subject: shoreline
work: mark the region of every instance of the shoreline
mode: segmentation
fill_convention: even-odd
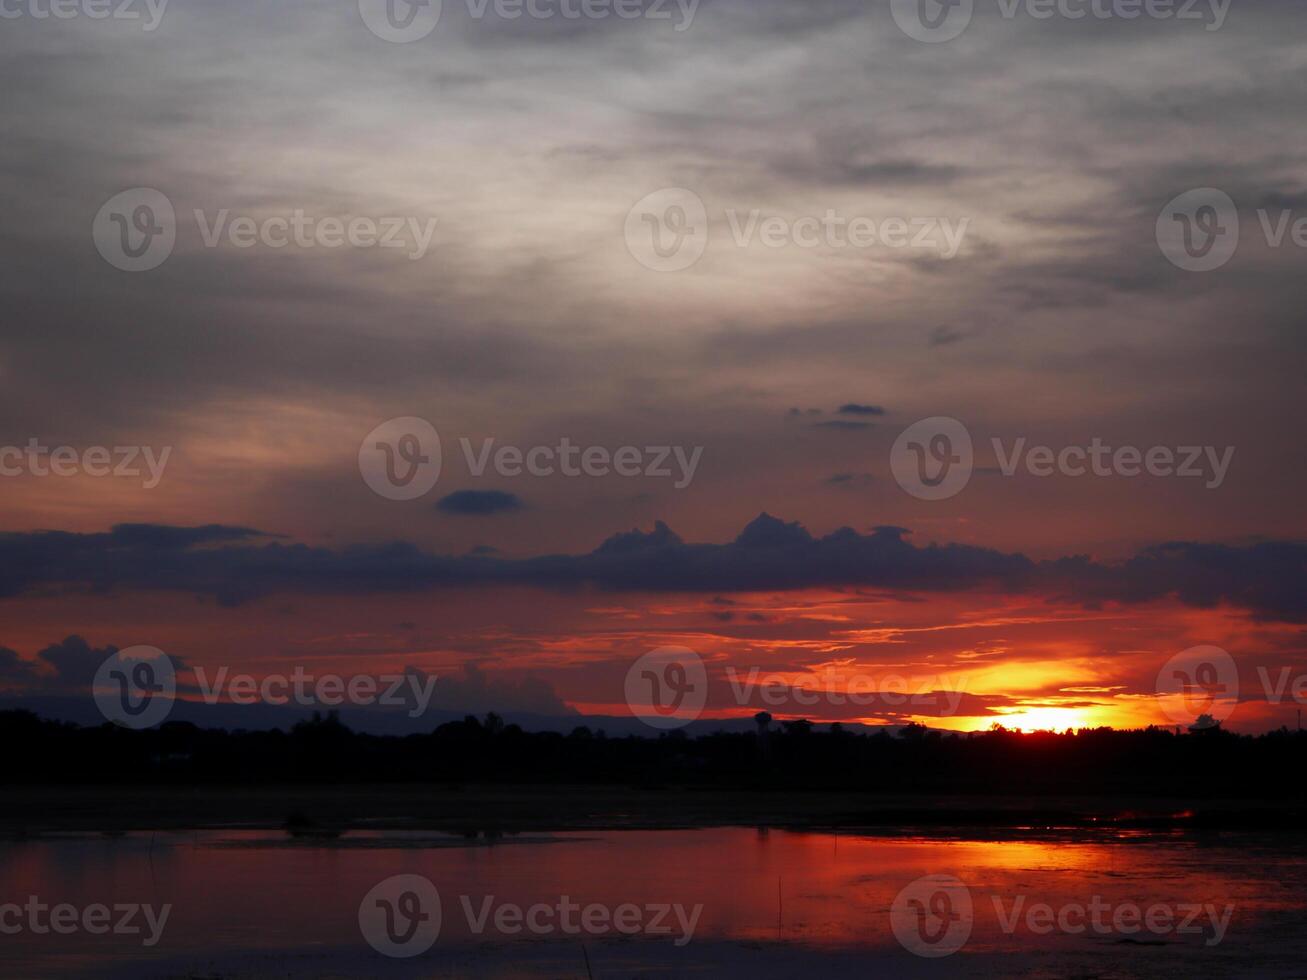
[[[0,837],[20,839],[54,833],[123,833],[132,831],[230,829],[294,830],[296,836],[328,838],[348,830],[421,830],[471,836],[580,831],[655,830],[734,826],[850,833],[899,834],[912,829],[966,832],[1001,831],[1030,834],[1064,831],[1105,833],[1250,831],[1295,834],[1307,833],[1307,807],[1294,801],[1184,800],[1127,796],[1029,797],[679,789],[656,790],[602,786],[540,786],[354,785],[57,786],[0,786]]]

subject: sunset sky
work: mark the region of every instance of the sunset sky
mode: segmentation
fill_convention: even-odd
[[[622,682],[633,660],[657,646],[688,646],[709,664],[708,714],[933,725],[958,730],[1171,724],[1154,695],[1163,665],[1191,646],[1221,646],[1240,664],[1241,704],[1226,726],[1246,732],[1296,724],[1297,702],[1271,703],[1259,678],[1307,675],[1307,535],[1305,248],[1267,245],[1257,210],[1307,217],[1307,9],[1294,0],[1236,0],[1219,31],[1192,22],[1007,19],[982,1],[966,34],[942,45],[907,38],[883,3],[866,0],[703,0],[692,20],[480,20],[450,0],[433,34],[412,44],[388,44],[366,29],[356,2],[173,0],[153,33],[132,22],[18,19],[0,24],[0,178],[6,213],[0,225],[0,446],[171,448],[157,487],[129,477],[0,476],[0,691],[19,696],[80,691],[108,647],[157,646],[190,666],[370,673],[411,668],[439,676],[442,709],[627,715]],[[991,440],[1035,446],[1234,447],[1225,479],[1003,474]],[[437,220],[430,250],[206,246],[203,224],[221,212],[258,221],[291,215]],[[472,474],[459,444],[703,449],[692,478]],[[925,248],[736,245],[732,218],[755,212],[789,221],[827,214],[967,223],[956,256]],[[1221,188],[1238,204],[1244,232],[1235,258],[1215,273],[1183,272],[1158,250],[1157,215],[1181,192]],[[961,420],[976,441],[975,475],[948,500],[917,500],[894,480],[890,450],[907,426],[937,415]],[[374,494],[360,474],[359,447],[377,426],[398,417],[426,418],[441,434],[443,471],[427,496],[399,502]],[[117,193],[154,187],[177,208],[176,250],[153,272],[123,273],[98,255],[91,223]],[[690,269],[659,273],[637,262],[623,232],[633,205],[665,187],[692,190],[708,212],[707,251]],[[754,668],[804,686],[901,676],[915,690],[963,692],[953,714],[914,705],[738,704],[728,678]]]

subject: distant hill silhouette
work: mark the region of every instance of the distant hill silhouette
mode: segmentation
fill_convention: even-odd
[[[215,704],[178,699],[170,711],[169,720],[187,722],[201,728],[255,731],[287,730],[313,717],[313,707],[268,704],[240,705],[224,702]],[[338,717],[354,731],[367,734],[400,736],[429,733],[442,724],[463,720],[468,713],[431,708],[414,718],[405,707],[351,705],[339,708]],[[656,732],[634,716],[566,715],[506,710],[498,712],[508,724],[515,724],[526,731],[568,734],[581,724],[613,736],[656,736]],[[0,697],[0,711],[29,711],[46,720],[70,722],[83,727],[99,727],[105,719],[91,696],[18,696]],[[734,718],[702,718],[687,725],[684,730],[689,735],[702,735],[717,732],[750,732],[756,727],[752,717]],[[845,727],[855,731],[877,732],[879,727],[850,724]],[[896,733],[900,726],[888,726],[891,733]]]

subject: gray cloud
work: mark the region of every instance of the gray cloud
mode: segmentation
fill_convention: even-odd
[[[725,592],[864,586],[926,592],[952,592],[984,588],[1088,605],[1106,602],[1140,603],[1171,598],[1200,609],[1228,603],[1263,619],[1307,622],[1307,599],[1299,585],[1307,571],[1307,544],[1288,541],[1265,542],[1242,547],[1183,542],[1153,546],[1120,563],[1104,564],[1079,555],[1037,562],[1021,554],[962,544],[913,545],[902,527],[880,527],[865,535],[846,527],[817,538],[801,525],[761,514],[728,544],[690,544],[660,521],[651,532],[632,531],[614,536],[590,554],[505,559],[484,555],[457,557],[429,554],[408,543],[353,546],[336,550],[278,543],[252,544],[257,533],[227,528],[225,547],[196,547],[219,533],[163,528],[147,535],[138,528],[118,528],[103,534],[36,533],[0,535],[0,566],[9,569],[1,595],[15,596],[35,589],[184,591],[213,595],[229,606],[276,593],[363,594],[459,586],[522,585],[551,589],[572,589],[587,585],[616,591]],[[80,648],[71,659],[86,660]]]
[[[435,36],[415,45],[384,45],[363,28],[354,4],[174,3],[156,36],[116,22],[5,21],[0,186],[7,203],[1,234],[0,441],[177,445],[176,479],[211,482],[186,459],[256,459],[259,477],[223,489],[228,523],[332,529],[365,521],[401,536],[411,517],[357,508],[348,441],[387,417],[424,413],[446,428],[557,432],[596,421],[623,443],[673,418],[682,432],[710,429],[727,479],[696,482],[693,507],[725,515],[743,485],[782,495],[852,463],[814,453],[777,468],[773,434],[758,431],[792,404],[827,404],[831,392],[872,390],[903,416],[948,413],[1008,432],[1041,405],[1066,439],[1092,415],[1130,432],[1180,418],[1202,435],[1219,431],[1281,489],[1270,493],[1255,478],[1223,503],[1219,533],[1302,533],[1293,462],[1282,464],[1284,426],[1303,411],[1302,255],[1266,252],[1251,233],[1232,264],[1206,279],[1172,269],[1153,243],[1153,224],[1163,203],[1190,186],[1224,186],[1244,208],[1303,205],[1305,135],[1290,125],[1307,92],[1298,50],[1305,14],[1297,2],[1238,3],[1219,33],[1173,23],[1000,19],[986,3],[966,36],[939,47],[908,41],[883,5],[857,0],[705,0],[690,31],[642,22],[472,21],[453,3]],[[253,214],[407,215],[440,219],[433,252],[418,263],[360,249],[336,255],[202,247],[193,209]],[[972,220],[963,252],[950,261],[911,250],[747,251],[725,241],[725,208],[791,215],[933,216]],[[633,265],[619,233],[630,205],[652,189],[691,186],[713,213],[713,242],[693,271],[662,278]],[[99,260],[87,229],[99,206],[118,190],[155,185],[174,199],[181,222],[176,253],[154,273],[126,276]],[[662,502],[589,507],[567,519],[588,532],[653,517]],[[151,510],[154,500],[83,504],[79,526],[95,528]],[[317,410],[326,439],[295,441],[302,418]],[[7,527],[44,527],[53,522],[26,509]],[[861,519],[837,498],[832,522]],[[1157,507],[1169,523],[1193,508]]]

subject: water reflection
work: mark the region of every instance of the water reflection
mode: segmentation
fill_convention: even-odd
[[[728,828],[718,829],[506,837],[495,841],[416,833],[350,832],[331,842],[262,831],[136,834],[115,838],[64,838],[0,843],[0,904],[26,902],[31,895],[47,903],[172,905],[162,941],[148,949],[139,936],[35,934],[30,928],[0,936],[0,964],[7,975],[295,975],[662,976],[708,971],[714,975],[787,976],[811,970],[850,976],[881,968],[907,976],[965,968],[983,975],[1079,969],[1145,976],[1159,966],[1156,955],[1183,956],[1190,975],[1288,972],[1302,954],[1306,864],[1302,850],[1279,841],[1244,840],[1205,844],[1182,838],[1005,840],[890,839]],[[477,915],[508,905],[557,907],[563,897],[576,904],[701,907],[688,945],[660,936],[534,934],[476,927]],[[436,946],[413,961],[390,960],[373,951],[360,934],[359,903],[382,879],[416,873],[439,888],[443,914]],[[941,874],[964,882],[972,908],[966,941],[953,957],[935,962],[908,952],[891,927],[891,908],[909,883]],[[1173,909],[1170,930],[1113,928],[1112,914],[1122,906]],[[1187,909],[1230,910],[1224,922],[1196,913],[1191,931],[1178,928]],[[1094,906],[1103,908],[1108,929],[1074,929]],[[932,892],[915,906],[928,916]],[[1042,905],[1055,916],[1050,931]]]

